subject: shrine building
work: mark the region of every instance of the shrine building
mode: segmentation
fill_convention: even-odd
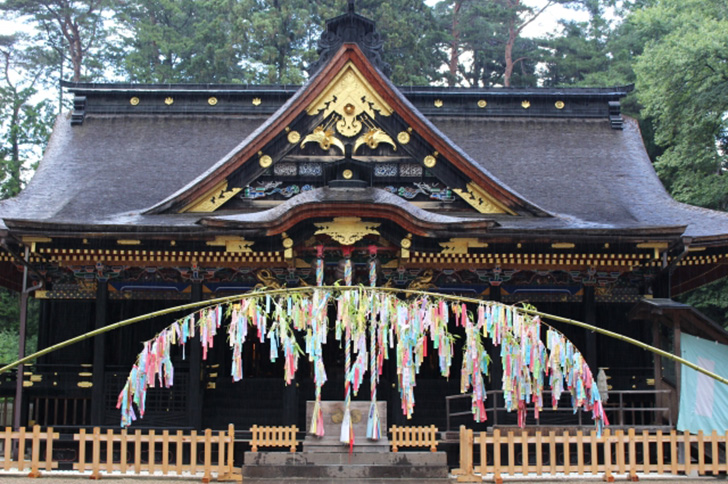
[[[620,113],[620,101],[632,88],[468,88],[395,86],[387,77],[390,67],[382,61],[382,42],[373,22],[351,11],[328,22],[310,78],[303,86],[97,84],[64,82],[73,99],[74,110],[59,117],[37,173],[18,197],[0,202],[0,284],[39,300],[38,348],[43,348],[117,321],[169,307],[253,290],[315,285],[316,259],[324,259],[324,284],[342,281],[345,258],[353,262],[353,284],[369,284],[370,261],[375,260],[377,284],[535,306],[541,311],[599,326],[678,354],[683,332],[728,344],[726,331],[693,309],[671,299],[728,275],[728,214],[675,202],[663,187],[646,152],[637,122]],[[133,425],[169,428],[247,428],[254,424],[294,424],[306,429],[305,403],[313,399],[312,371],[304,362],[291,386],[284,385],[281,361],[270,363],[267,343],[246,342],[244,380],[232,383],[230,351],[222,336],[203,361],[199,348],[175,355],[175,385],[170,389],[150,389],[145,417]],[[22,424],[35,423],[57,427],[118,426],[117,398],[142,343],[180,315],[172,315],[112,332],[44,356],[23,371]],[[669,408],[663,411],[632,413],[625,425],[675,426],[680,377],[677,365],[615,339],[572,326],[555,324],[584,354],[595,375],[601,367],[610,378],[611,405]],[[448,427],[447,396],[459,395],[459,378],[441,379],[432,356],[419,374],[413,423]],[[324,353],[330,380],[323,389],[325,400],[342,400],[341,349],[332,343]],[[380,380],[380,399],[388,402],[390,424],[402,421],[391,363]],[[488,384],[496,405],[501,384],[496,364]],[[489,413],[488,425],[513,424],[514,415]],[[16,383],[9,377],[0,382],[0,396],[15,396]],[[557,425],[576,425],[571,411],[550,416]]]

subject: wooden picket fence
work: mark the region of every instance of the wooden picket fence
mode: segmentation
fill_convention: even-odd
[[[595,475],[602,474],[606,481],[612,482],[615,474],[623,474],[633,481],[638,480],[637,474],[674,474],[696,472],[701,475],[711,473],[715,475],[727,472],[726,445],[728,441],[728,432],[719,435],[715,430],[709,435],[672,432],[668,433],[644,431],[638,435],[634,429],[629,429],[627,433],[619,429],[613,434],[608,430],[598,437],[595,430],[586,435],[580,431],[573,434],[567,431],[562,433],[550,432],[546,435],[538,431],[532,434],[527,431],[509,431],[504,435],[497,429],[491,433],[481,432],[476,433],[462,426],[460,430],[460,459],[459,468],[453,471],[459,482],[481,482],[483,477],[490,476],[494,482],[501,483],[503,475],[553,475],[558,473],[583,475],[588,474]],[[474,456],[478,457],[478,464],[474,460]]]
[[[49,471],[58,467],[58,462],[53,460],[52,456],[54,439],[58,439],[59,434],[53,432],[53,428],[49,427],[45,432],[41,432],[40,425],[32,427],[32,432],[28,432],[26,428],[21,428],[17,431],[13,431],[11,427],[6,427],[4,431],[0,431],[0,442],[3,446],[3,454],[2,467],[3,471],[16,470],[23,472],[29,470],[29,477],[40,477],[40,468]],[[30,460],[26,460],[26,449],[30,440]],[[44,457],[41,461],[42,447],[44,447]]]
[[[219,481],[242,480],[241,473],[233,465],[235,428],[231,424],[227,430],[214,433],[209,429],[199,435],[195,430],[187,434],[180,431],[174,433],[137,430],[131,433],[109,429],[104,432],[95,427],[90,434],[84,429],[73,435],[73,440],[78,442],[78,462],[74,464],[74,469],[83,472],[90,471],[92,480],[116,472],[129,476],[145,474],[150,475],[181,476],[202,474],[202,482],[210,482],[214,473]],[[54,442],[58,441],[60,435],[50,427],[44,433],[35,425],[30,433],[25,427],[15,432],[9,427],[0,432],[3,459],[0,466],[3,471],[29,471],[29,477],[39,477],[41,469],[48,471],[58,468],[58,462],[53,459]],[[30,441],[30,460],[26,459],[28,443]]]
[[[417,427],[418,426],[395,426],[390,427],[390,432],[391,436],[390,441],[392,452],[398,452],[399,447],[429,447],[431,452],[436,452],[438,443],[437,436],[438,429],[434,425]]]
[[[251,447],[253,452],[257,452],[259,447],[289,447],[291,452],[296,452],[298,443],[297,436],[298,429],[295,425],[289,426],[262,426],[254,425],[250,428],[251,436]]]
[[[187,434],[181,431],[171,433],[166,430],[160,433],[151,430],[144,432],[138,429],[133,433],[127,433],[126,428],[116,433],[112,428],[103,433],[98,427],[88,434],[84,428],[73,437],[79,443],[78,463],[74,464],[74,469],[83,472],[90,470],[92,479],[99,479],[102,473],[108,474],[117,471],[124,475],[130,473],[136,476],[146,471],[149,475],[160,474],[167,476],[188,474],[195,475],[202,473],[202,482],[210,482],[213,473],[217,475],[217,481],[241,480],[241,474],[234,468],[233,461],[235,430],[231,424],[226,431],[220,431],[215,434],[209,428],[202,433],[192,431]],[[216,450],[216,463],[212,462]],[[91,450],[89,457],[87,450],[89,446]]]

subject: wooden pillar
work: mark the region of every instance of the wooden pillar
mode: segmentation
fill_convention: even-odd
[[[188,423],[192,428],[201,430],[202,402],[202,395],[201,380],[202,376],[201,365],[201,350],[199,334],[196,333],[195,338],[189,341],[188,351],[189,367],[189,376],[187,406],[188,404]],[[192,282],[191,302],[197,302],[202,300],[202,282]]]
[[[492,376],[491,385],[491,390],[500,390],[502,387],[503,372],[500,357],[500,347],[491,346],[489,351],[491,359],[490,372]],[[498,416],[499,410],[503,408],[504,401],[500,393],[493,394],[493,400],[490,404],[494,410],[490,423],[490,425],[498,425]],[[492,284],[490,288],[490,300],[501,303],[502,297],[500,284],[494,285]]]
[[[294,375],[294,377],[290,385],[285,385],[284,391],[283,414],[283,425],[298,425],[297,419],[298,409],[298,384]]]
[[[672,408],[672,413],[673,423],[677,422],[680,398],[682,365],[678,365],[674,360],[669,363],[675,366],[675,378],[676,390],[674,393],[674,398]],[[673,315],[674,332],[673,337],[673,346],[674,354],[682,357],[681,342],[681,333],[680,318],[676,311]]]
[[[17,368],[16,383],[16,391],[13,406],[13,428],[18,431],[23,422],[27,422],[27,407],[23,402],[23,393],[24,365],[20,364]],[[19,351],[18,358],[21,359],[25,357],[26,334],[27,318],[28,293],[26,289],[27,269],[23,285],[23,289],[20,295],[20,309],[19,346]]]
[[[582,301],[584,322],[591,325],[596,325],[596,312],[595,289],[594,285],[585,285],[583,288],[583,296]],[[585,348],[583,348],[584,356],[587,363],[596,378],[597,367],[598,361],[597,354],[596,333],[585,328]]]
[[[96,426],[101,426],[104,422],[105,405],[104,392],[105,368],[105,334],[94,336],[92,387],[91,398],[91,425]],[[107,325],[108,291],[108,280],[105,278],[99,278],[97,282],[95,313],[94,329],[98,329]]]

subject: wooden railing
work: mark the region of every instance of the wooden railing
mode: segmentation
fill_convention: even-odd
[[[53,432],[53,428],[49,428],[43,433],[39,426],[34,426],[31,433],[25,428],[14,431],[9,427],[0,432],[0,442],[3,447],[2,470],[7,471],[14,469],[22,472],[29,469],[29,477],[39,477],[41,468],[48,471],[58,467],[58,462],[54,461],[52,457],[54,440],[59,438],[59,434]],[[26,460],[26,449],[30,440],[30,460]],[[44,445],[44,458],[41,461],[41,452]]]
[[[701,475],[709,473],[716,475],[728,471],[726,460],[726,443],[728,439],[728,432],[720,435],[713,431],[710,435],[670,432],[665,434],[661,431],[651,433],[646,430],[639,434],[633,428],[628,431],[618,430],[613,434],[607,429],[601,437],[593,431],[585,435],[582,431],[544,434],[540,430],[530,435],[527,431],[509,432],[504,435],[497,429],[490,433],[473,431],[462,426],[460,430],[460,465],[454,472],[459,482],[481,482],[484,477],[490,477],[495,482],[502,483],[502,475],[537,475],[562,473],[567,475],[602,474],[605,480],[612,482],[614,473],[626,474],[633,480],[637,480],[637,473],[646,474],[655,472],[676,474],[696,471]]]
[[[220,431],[215,434],[209,428],[199,435],[195,430],[187,434],[181,431],[171,434],[166,430],[158,434],[153,430],[143,432],[137,429],[132,435],[125,430],[117,432],[109,428],[105,433],[95,427],[90,435],[84,428],[73,438],[79,442],[78,463],[74,464],[74,469],[83,472],[90,469],[92,478],[99,478],[103,472],[109,474],[116,471],[138,475],[143,471],[151,475],[158,473],[167,476],[173,475],[180,476],[184,473],[198,474],[202,473],[202,482],[210,482],[213,473],[217,475],[217,481],[240,480],[241,476],[236,471],[233,464],[234,442],[234,426],[230,425],[227,431]],[[217,450],[216,463],[213,463],[214,450]],[[87,452],[90,446],[90,457]]]
[[[289,447],[291,452],[295,452],[298,444],[297,435],[298,429],[295,425],[291,426],[261,426],[253,425],[250,429],[251,435],[251,447],[253,452],[257,452],[259,447]]]
[[[669,431],[673,424],[669,407],[660,406],[656,403],[663,396],[669,397],[672,390],[610,390],[609,401],[604,407],[613,428],[636,428]],[[528,415],[527,426],[588,427],[592,425],[590,414],[581,411],[574,413],[570,401],[571,395],[565,391],[557,409],[538,413],[539,417]],[[471,393],[445,396],[447,431],[456,430],[458,422],[464,422],[464,417],[472,422]],[[515,420],[515,413],[507,412],[502,406],[502,390],[488,390],[487,395],[487,405],[486,409],[488,425],[495,427],[509,425],[508,419]],[[551,391],[544,391],[544,401],[551,401]],[[663,415],[668,420],[663,422]]]
[[[390,443],[393,452],[398,452],[399,447],[429,447],[431,452],[436,452],[438,443],[437,436],[438,429],[433,425],[426,427],[415,427],[407,426],[403,427],[394,425],[390,429],[391,436]]]

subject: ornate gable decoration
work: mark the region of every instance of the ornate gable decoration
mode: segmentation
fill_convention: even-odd
[[[342,245],[348,246],[356,243],[367,235],[380,235],[376,229],[381,225],[380,223],[366,222],[357,217],[336,217],[330,222],[313,224],[318,228],[314,235],[323,234],[328,235]]]
[[[364,125],[359,118],[363,113],[374,119],[379,115],[389,117],[393,110],[376,92],[350,60],[328,86],[305,110],[311,117],[322,113],[324,120],[335,113],[339,119],[335,125],[336,131],[341,135],[348,138],[354,137],[361,132]]]

